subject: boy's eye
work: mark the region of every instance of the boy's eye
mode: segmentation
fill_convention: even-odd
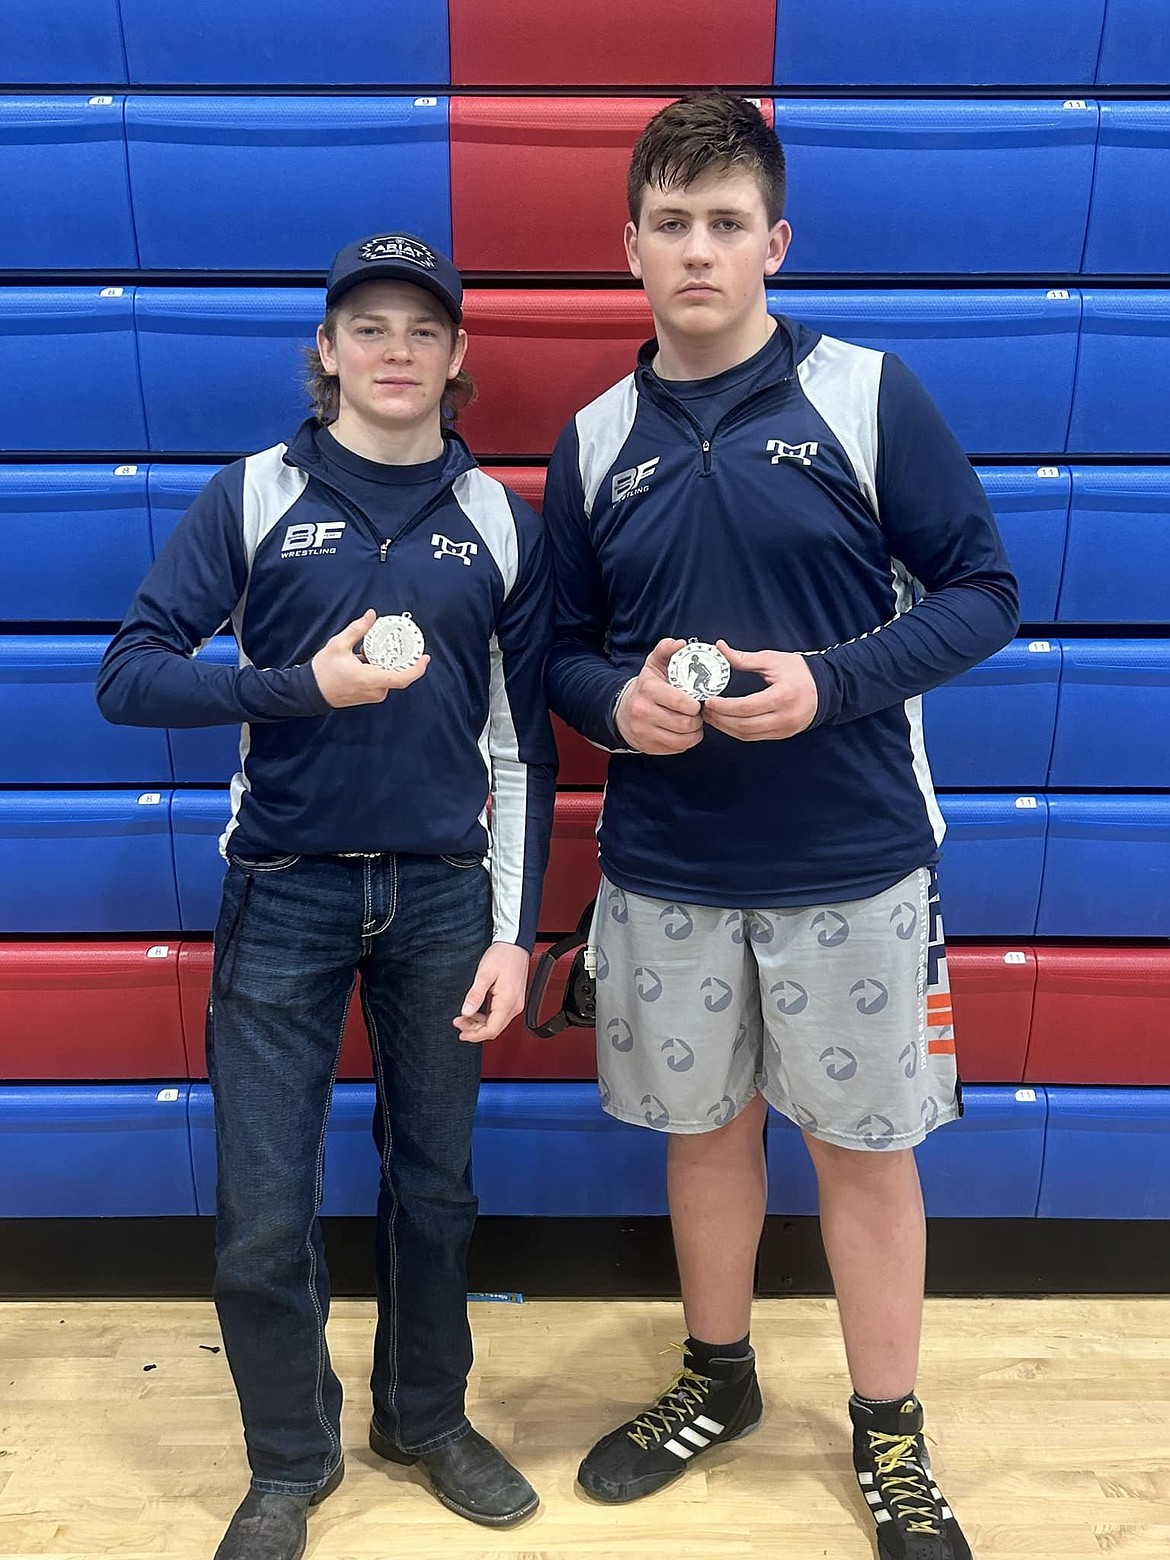
[[[660,231],[667,232],[680,231],[683,225],[678,219],[666,219],[659,224]]]

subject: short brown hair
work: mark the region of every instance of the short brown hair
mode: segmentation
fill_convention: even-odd
[[[340,407],[340,388],[338,376],[325,371],[317,346],[305,348],[306,364],[306,386],[314,415],[322,427],[336,421]],[[476,397],[477,391],[473,380],[465,368],[461,368],[455,378],[449,381],[442,400],[442,415],[444,423],[451,425]],[[330,342],[336,342],[338,308],[327,309],[321,328]]]
[[[685,188],[707,171],[742,171],[754,174],[761,190],[771,227],[783,218],[786,188],[785,158],[781,143],[755,102],[721,90],[690,93],[661,110],[646,126],[633,150],[627,181],[627,195],[630,219],[638,225],[646,187],[664,190],[674,187]]]

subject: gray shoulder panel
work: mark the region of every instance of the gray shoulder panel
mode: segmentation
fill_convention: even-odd
[[[309,478],[303,471],[285,464],[283,458],[288,446],[282,443],[246,458],[243,485],[243,534],[245,551],[250,571],[258,546],[304,492]]]
[[[878,401],[883,353],[824,336],[797,368],[797,376],[804,395],[836,436],[850,459],[859,487],[873,513],[880,523],[876,484],[878,433]]]
[[[503,579],[505,598],[510,594],[519,572],[519,547],[516,523],[503,485],[477,467],[460,475],[453,485],[453,495],[490,552]]]
[[[590,515],[603,481],[629,436],[636,416],[638,396],[632,372],[578,413],[575,419],[579,446],[579,471],[583,494],[583,505],[586,515]]]

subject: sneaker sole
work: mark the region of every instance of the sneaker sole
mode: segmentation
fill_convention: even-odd
[[[534,1495],[532,1501],[515,1511],[498,1516],[491,1516],[476,1512],[460,1504],[442,1490],[424,1466],[422,1470],[435,1497],[443,1506],[467,1520],[481,1526],[501,1528],[517,1525],[533,1514],[539,1507],[539,1497]],[[414,1466],[421,1461],[416,1455],[403,1452],[371,1426],[369,1437],[370,1448],[381,1458],[401,1466]]]
[[[762,1413],[759,1418],[733,1435],[700,1452],[674,1472],[661,1479],[648,1488],[620,1494],[604,1493],[593,1489],[583,1482],[578,1474],[577,1487],[593,1500],[607,1505],[627,1504],[651,1496],[672,1485],[685,1476],[697,1458],[716,1452],[748,1436],[758,1428],[763,1418]]]

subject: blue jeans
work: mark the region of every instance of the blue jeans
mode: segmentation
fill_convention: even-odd
[[[216,1304],[242,1414],[254,1489],[308,1494],[326,1482],[340,1460],[341,1385],[331,1367],[325,1337],[330,1294],[319,1226],[326,1117],[355,970],[360,971],[362,1000],[372,1048],[377,1100],[372,1129],[382,1165],[375,1240],[378,1321],[371,1382],[375,1421],[405,1451],[423,1453],[466,1435],[465,1390],[472,1354],[466,1302],[466,1255],[478,1208],[470,1184],[470,1145],[480,1075],[481,1047],[461,1041],[453,1025],[491,935],[491,883],[478,858],[383,856],[375,858],[287,857],[229,863],[216,933],[208,1038],[209,1073],[215,1106],[218,1172]]]

